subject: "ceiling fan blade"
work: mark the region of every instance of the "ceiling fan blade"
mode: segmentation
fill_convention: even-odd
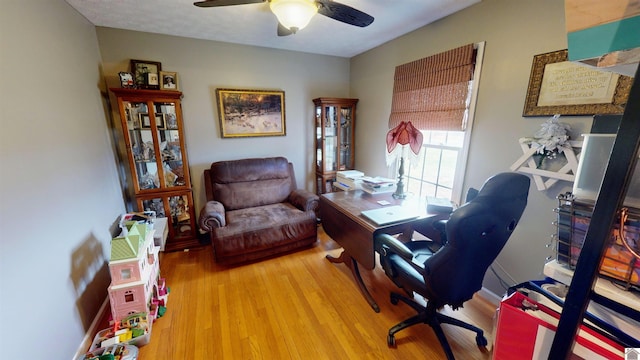
[[[361,27],[365,27],[369,25],[374,21],[373,17],[365,13],[347,5],[328,0],[316,0],[318,7],[318,13],[339,21],[352,25]]]
[[[225,6],[240,5],[258,3],[262,3],[268,0],[207,0],[203,1],[195,2],[194,5],[198,7],[214,7]]]
[[[290,30],[282,25],[278,22],[277,33],[278,36],[286,36],[294,34],[292,33],[294,32]]]

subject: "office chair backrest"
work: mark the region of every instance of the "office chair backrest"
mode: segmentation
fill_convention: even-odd
[[[474,198],[454,211],[446,224],[447,243],[425,262],[425,282],[430,293],[430,301],[437,299],[442,305],[449,304],[455,308],[462,306],[463,302],[470,299],[481,287],[484,276],[488,268],[498,255],[514,230],[527,204],[530,180],[527,176],[516,173],[500,173],[488,179]]]

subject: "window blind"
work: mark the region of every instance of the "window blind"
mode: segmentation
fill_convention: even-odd
[[[394,128],[403,121],[410,122],[419,130],[435,130],[460,131],[466,128],[468,109],[470,101],[470,82],[473,78],[475,59],[474,44],[464,46],[397,66],[395,70],[391,114],[389,120],[389,128]]]

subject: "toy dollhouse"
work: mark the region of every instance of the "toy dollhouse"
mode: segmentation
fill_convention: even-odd
[[[125,358],[133,360],[137,359],[137,350],[133,353],[133,349],[147,344],[150,339],[152,324],[163,311],[167,301],[168,293],[164,279],[159,277],[159,263],[158,258],[160,247],[155,245],[154,236],[153,216],[151,220],[147,219],[141,222],[132,219],[131,214],[127,214],[121,218],[120,226],[122,233],[111,240],[111,255],[109,263],[109,268],[112,281],[108,289],[111,311],[111,323],[109,328],[99,331],[96,335],[89,351],[81,359],[94,359],[96,353],[109,354],[110,349],[122,343],[129,347],[130,356]],[[116,348],[121,352],[123,348]]]
[[[159,277],[159,263],[158,259],[159,247],[154,245],[153,227],[146,224],[133,223],[124,227],[122,235],[113,239],[111,243],[111,255],[109,266],[112,281],[108,290],[113,321],[118,322],[133,314],[140,313],[148,313],[152,321],[157,318],[159,307],[166,307],[168,293],[164,279]]]

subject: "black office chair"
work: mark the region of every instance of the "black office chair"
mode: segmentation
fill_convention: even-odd
[[[474,198],[454,211],[446,223],[446,240],[441,248],[434,253],[430,249],[431,241],[413,241],[403,243],[391,236],[385,234],[377,236],[375,240],[376,249],[380,254],[380,262],[388,277],[408,294],[418,293],[428,302],[426,307],[405,296],[391,292],[391,301],[394,305],[402,301],[416,310],[418,314],[396,325],[389,330],[387,341],[390,347],[395,347],[395,333],[405,328],[416,324],[425,323],[432,327],[448,359],[455,359],[441,326],[441,322],[461,327],[476,332],[476,341],[479,347],[487,346],[487,341],[480,328],[437,312],[445,305],[450,305],[454,310],[459,308],[481,288],[485,273],[500,252],[515,228],[526,206],[530,182],[527,176],[516,173],[500,173],[488,179]]]

